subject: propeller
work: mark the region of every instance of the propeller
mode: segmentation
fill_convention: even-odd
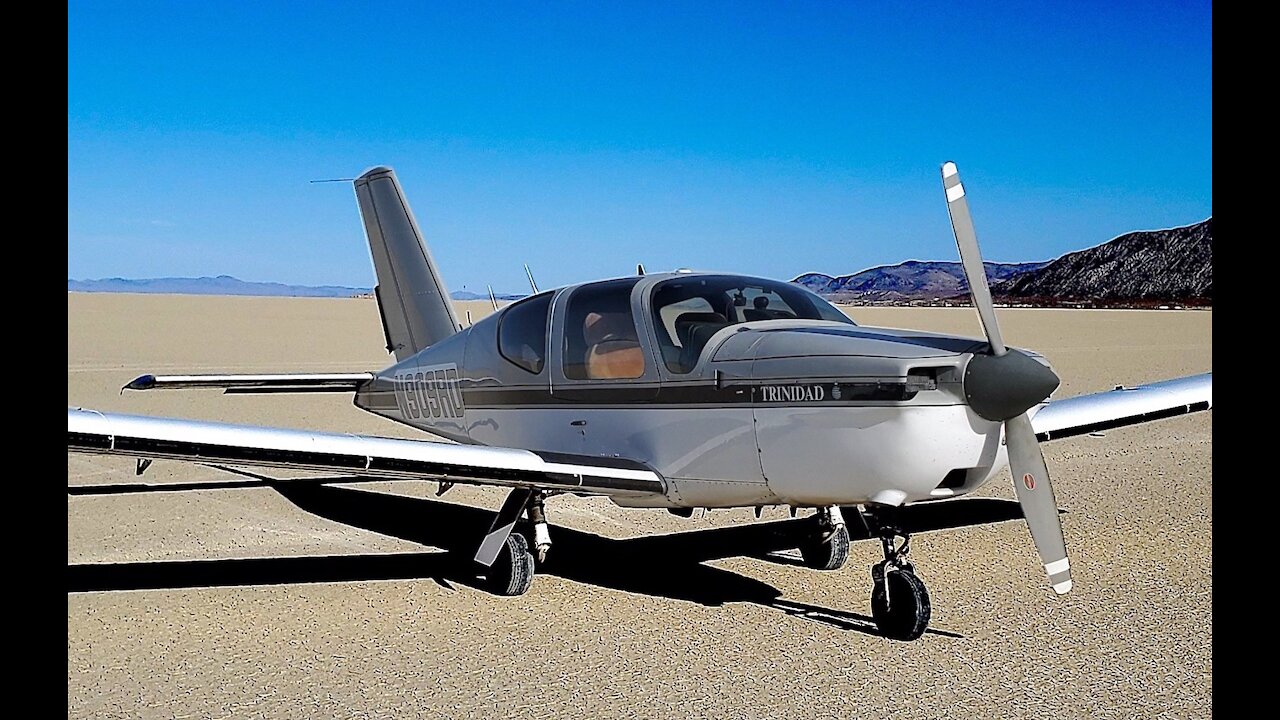
[[[1072,581],[1060,519],[1046,464],[1027,411],[1048,397],[1061,381],[1050,369],[1025,353],[1007,348],[1001,336],[986,275],[964,189],[954,162],[945,162],[941,171],[948,209],[966,279],[989,344],[989,353],[975,353],[966,369],[963,386],[969,406],[982,418],[1003,423],[1009,462],[1016,494],[1050,583],[1057,594],[1071,591]]]

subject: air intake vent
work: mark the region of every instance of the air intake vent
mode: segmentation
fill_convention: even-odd
[[[965,483],[967,476],[967,469],[959,468],[949,471],[937,488],[954,489],[962,487]]]
[[[940,371],[950,370],[952,368],[946,367],[918,367],[909,369],[907,384],[909,389],[915,392],[937,389],[938,375]]]

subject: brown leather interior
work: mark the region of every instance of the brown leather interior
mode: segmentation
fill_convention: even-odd
[[[644,361],[642,349],[635,335],[635,324],[629,313],[603,313],[591,312],[585,320],[584,338],[588,344],[586,360],[586,374],[589,379],[636,378],[644,375]]]
[[[612,340],[594,344],[588,353],[586,365],[587,377],[593,379],[622,378],[636,378],[644,375],[644,361],[642,349],[638,342],[626,340]]]

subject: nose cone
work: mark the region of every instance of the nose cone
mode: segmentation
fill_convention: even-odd
[[[970,406],[979,416],[992,421],[1003,421],[1019,415],[1048,397],[1060,385],[1060,380],[1051,369],[1028,355],[1017,350],[1011,350],[1001,357],[984,354],[975,354],[966,367],[963,384],[965,395]]]

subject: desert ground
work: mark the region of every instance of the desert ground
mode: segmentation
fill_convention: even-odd
[[[1063,718],[1208,717],[1212,692],[1211,412],[1043,444],[1063,517],[1076,588],[1061,599],[1050,591],[1022,521],[988,522],[914,535],[911,555],[933,598],[931,632],[911,644],[879,638],[870,622],[870,566],[881,558],[877,541],[855,542],[847,566],[831,573],[804,569],[787,554],[762,552],[761,538],[788,524],[785,509],[715,511],[684,520],[659,510],[624,510],[601,498],[554,497],[548,503],[556,546],[527,596],[512,598],[489,595],[443,549],[463,546],[485,529],[503,491],[459,486],[437,500],[433,482],[395,482],[277,491],[266,487],[68,496],[68,706],[72,718],[365,717]],[[216,391],[118,392],[123,383],[144,372],[359,371],[389,365],[373,300],[68,294],[68,404],[102,410],[408,437],[419,435],[354,408],[346,395],[223,396]],[[1211,312],[1001,309],[1005,340],[1046,354],[1063,380],[1061,397],[1211,370]],[[971,309],[847,308],[858,323],[981,334]],[[68,488],[137,481],[132,460],[68,455]],[[142,478],[151,484],[243,481],[211,468],[159,460]],[[1007,471],[977,494],[1012,499]],[[489,308],[482,302],[463,304],[477,320]]]

